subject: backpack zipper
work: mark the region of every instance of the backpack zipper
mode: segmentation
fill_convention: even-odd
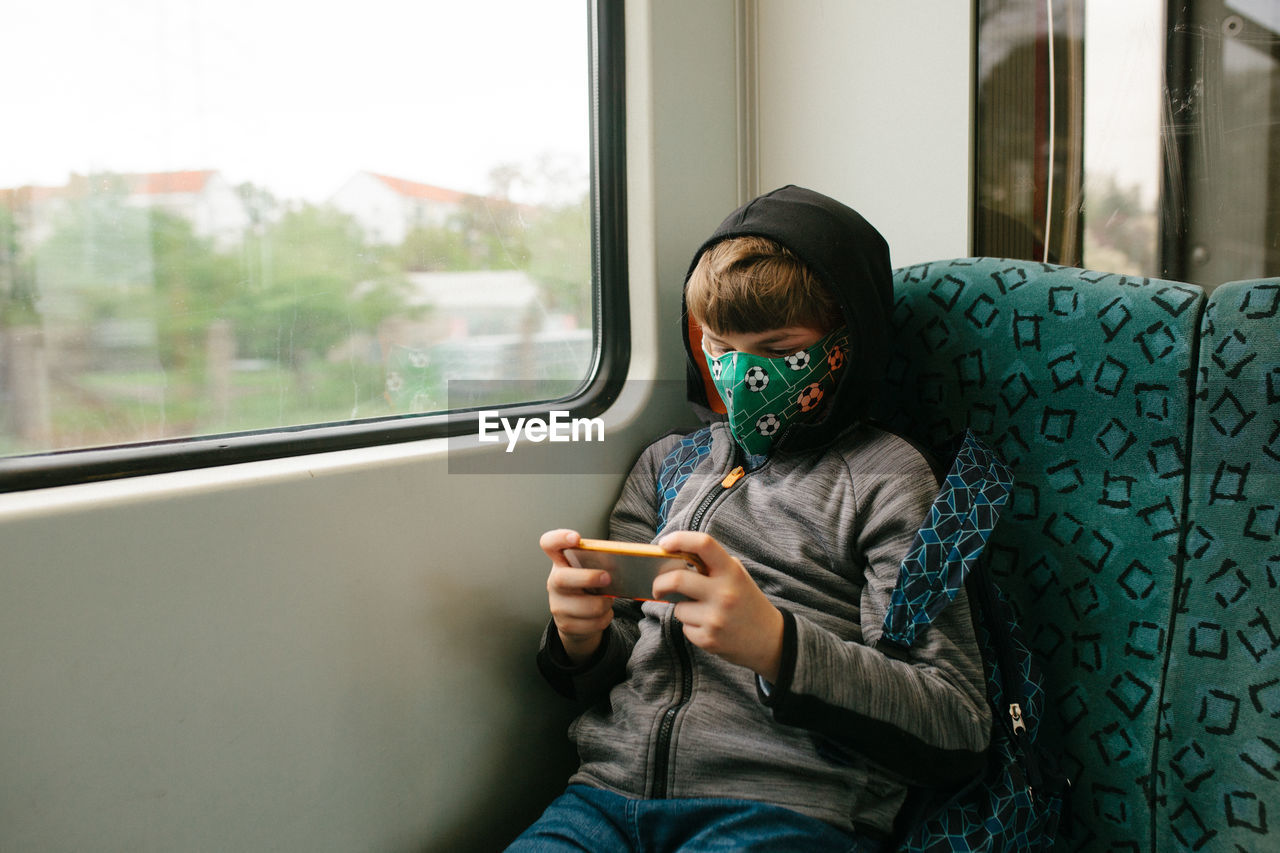
[[[1002,696],[1009,719],[1010,735],[1020,753],[1025,759],[1025,783],[1028,796],[1034,801],[1036,788],[1041,784],[1041,776],[1031,748],[1030,735],[1021,703],[1022,695],[1021,687],[1022,671],[1015,663],[1006,642],[995,638],[995,632],[1000,630],[1001,611],[990,581],[982,567],[978,567],[973,574],[978,592],[978,603],[988,627],[997,656],[997,663],[1001,672]]]
[[[1009,703],[1008,711],[1011,719],[1013,732],[1015,736],[1024,735],[1027,731],[1020,704],[1016,702]]]
[[[669,772],[672,738],[676,719],[680,711],[692,697],[693,683],[692,660],[687,641],[681,630],[677,628],[679,621],[672,615],[666,627],[669,641],[676,652],[681,676],[680,689],[673,703],[664,711],[657,737],[653,784],[651,795],[654,799],[666,798],[667,793],[667,777]],[[690,529],[695,532],[700,528],[702,521],[712,502],[745,476],[745,469],[739,463],[721,480],[719,489],[713,489],[702,499],[691,518]],[[736,461],[736,450],[731,462]]]

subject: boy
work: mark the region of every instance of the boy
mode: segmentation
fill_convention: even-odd
[[[566,792],[510,849],[879,850],[905,797],[907,783],[944,784],[976,774],[990,733],[982,668],[966,601],[946,609],[921,646],[908,650],[876,646],[898,567],[938,488],[928,463],[908,442],[865,423],[869,395],[886,356],[892,281],[887,245],[877,231],[847,206],[809,190],[785,186],[734,211],[698,251],[685,282],[685,324],[691,401],[709,425],[687,437],[667,436],[647,448],[628,477],[610,520],[610,537],[698,554],[708,572],[668,572],[653,582],[654,598],[685,597],[677,603],[621,601],[590,594],[608,579],[600,571],[569,568],[562,551],[579,541],[576,531],[549,531],[539,542],[554,563],[547,584],[552,617],[537,660],[555,689],[590,706],[570,728],[582,761]],[[657,487],[663,461],[682,442],[699,457],[673,499]]]

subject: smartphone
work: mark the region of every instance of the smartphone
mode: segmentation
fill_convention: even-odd
[[[606,587],[590,590],[594,594],[641,600],[652,600],[652,585],[657,575],[674,570],[691,570],[705,573],[705,568],[696,555],[680,552],[668,552],[655,545],[587,539],[582,539],[578,546],[563,550],[566,558],[572,567],[603,570],[609,573],[612,582]],[[687,600],[682,596],[674,595],[661,600],[669,602]]]

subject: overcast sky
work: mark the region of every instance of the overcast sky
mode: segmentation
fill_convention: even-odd
[[[6,80],[4,133],[0,141],[0,187],[64,184],[69,172],[220,169],[231,182],[253,181],[286,198],[324,199],[359,169],[470,191],[485,191],[489,170],[498,163],[527,162],[544,153],[578,159],[585,174],[588,145],[588,73],[586,4],[580,0],[414,0],[373,0],[336,4],[274,0],[130,0],[121,4],[92,0],[19,0],[7,7],[4,46],[0,53],[0,79]]]

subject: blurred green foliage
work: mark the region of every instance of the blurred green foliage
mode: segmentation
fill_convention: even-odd
[[[122,176],[96,175],[82,181],[91,191],[66,195],[39,241],[13,204],[0,204],[0,404],[48,406],[46,436],[14,435],[13,419],[0,418],[0,454],[338,421],[392,414],[379,336],[385,322],[420,322],[432,309],[414,299],[409,275],[425,271],[523,270],[538,284],[543,309],[572,314],[590,325],[589,213],[585,199],[553,205],[523,206],[500,195],[467,197],[456,214],[439,226],[412,230],[400,245],[374,244],[351,216],[326,205],[281,202],[265,189],[247,183],[235,188],[250,220],[240,239],[216,241],[200,234],[189,219],[161,208],[138,206]],[[45,345],[48,393],[19,400],[15,372],[35,367],[4,360],[6,333],[16,340],[18,330],[37,330]],[[521,171],[508,165],[495,170],[495,182],[504,192]]]

